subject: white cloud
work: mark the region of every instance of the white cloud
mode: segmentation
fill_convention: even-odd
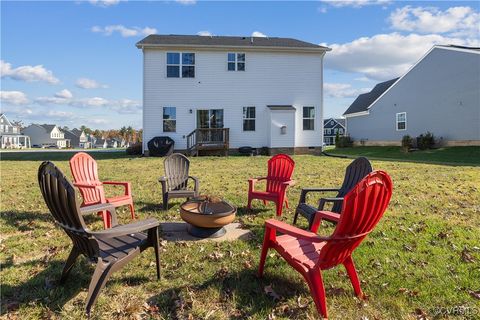
[[[469,7],[453,7],[449,8],[444,11],[434,7],[418,7],[407,6],[399,8],[392,12],[389,18],[392,28],[404,31],[412,31],[422,33],[450,33],[458,35],[464,35],[478,38],[480,34],[480,13]]]
[[[175,0],[175,2],[180,4],[183,5],[194,5],[196,4],[196,0]]]
[[[326,7],[320,7],[316,10],[318,10],[318,12],[323,13],[327,13],[327,11],[328,11]]]
[[[263,33],[258,31],[254,31],[251,35],[253,37],[267,37],[267,35]]]
[[[472,40],[457,38],[452,38],[434,34],[424,35],[413,34],[405,35],[397,33],[380,34],[369,37],[363,37],[347,43],[341,44],[325,44],[333,50],[325,55],[325,68],[347,72],[358,73],[371,79],[378,80],[386,80],[395,78],[403,74],[435,44],[453,44],[471,46],[480,46],[480,40]]]
[[[22,105],[27,104],[29,103],[29,99],[27,98],[26,94],[20,91],[0,91],[0,98],[1,102],[6,104],[13,105]]]
[[[11,64],[4,61],[5,60],[0,60],[0,64],[1,78],[10,78],[16,80],[30,82],[43,81],[52,84],[56,84],[60,81],[53,75],[52,71],[45,69],[42,65],[32,66],[28,65],[22,66],[16,68],[12,68]]]
[[[198,34],[196,35],[203,36],[213,36],[213,34],[209,31],[200,31],[196,33]]]
[[[350,7],[359,8],[364,6],[375,5],[380,5],[384,6],[389,4],[393,1],[391,0],[321,0],[321,2],[325,3],[334,7]]]
[[[93,5],[105,7],[113,6],[119,4],[120,2],[120,0],[89,0],[89,4],[90,3]]]
[[[324,83],[324,91],[326,96],[336,98],[349,98],[356,97],[360,94],[367,92],[371,91],[370,90],[369,88],[362,88],[358,89],[351,86],[351,84],[341,83]]]
[[[75,85],[80,88],[85,89],[107,88],[108,88],[108,86],[100,83],[95,80],[86,78],[78,78],[75,84]]]
[[[55,97],[60,98],[67,99],[71,99],[73,97],[72,93],[68,90],[67,89],[63,89],[55,94]]]
[[[84,98],[72,101],[70,103],[71,106],[83,108],[86,107],[101,107],[108,106],[109,102],[108,100],[100,97],[94,97],[90,98]]]
[[[139,28],[141,27],[132,27],[128,28],[122,25],[110,25],[103,27],[97,26],[93,26],[91,29],[92,32],[97,33],[101,33],[106,36],[110,36],[115,32],[119,33],[123,37],[148,36],[148,35],[157,33],[157,29],[149,27]]]

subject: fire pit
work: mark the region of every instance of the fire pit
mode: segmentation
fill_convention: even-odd
[[[236,212],[236,208],[228,203],[217,198],[203,196],[187,201],[180,206],[180,211],[181,217],[187,224],[187,229],[188,233],[196,237],[203,238],[215,238],[223,236],[226,232],[224,226],[233,222]]]

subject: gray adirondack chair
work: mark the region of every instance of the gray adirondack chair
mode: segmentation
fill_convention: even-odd
[[[329,210],[330,213],[323,213],[323,219],[332,222],[338,222],[343,203],[343,197],[359,182],[373,170],[371,163],[366,157],[359,157],[352,162],[346,169],[344,180],[342,186],[339,188],[308,188],[302,189],[300,199],[294,217],[293,225],[296,224],[298,216],[301,215],[308,219],[309,225],[309,229],[311,229],[315,216],[318,212],[324,210],[325,203],[333,202],[332,209]],[[320,198],[318,207],[315,207],[306,203],[306,197],[309,192],[337,192],[336,197],[326,197]]]
[[[198,196],[199,188],[199,182],[198,178],[189,175],[189,168],[190,162],[188,158],[182,154],[178,153],[174,153],[167,157],[164,161],[165,176],[158,178],[162,188],[163,208],[164,210],[168,210],[168,201],[172,198],[190,198]],[[194,181],[194,190],[188,189],[188,180],[190,179]]]
[[[67,234],[73,242],[73,247],[68,257],[61,276],[60,283],[64,283],[79,255],[83,255],[96,265],[89,287],[86,305],[86,312],[88,316],[101,290],[113,272],[117,271],[147,248],[153,247],[155,252],[157,278],[160,279],[160,255],[158,237],[159,222],[155,219],[149,219],[125,225],[118,225],[114,206],[107,203],[80,208],[80,204],[74,187],[61,171],[51,162],[46,161],[40,165],[38,173],[38,180],[43,197],[56,222]],[[83,215],[107,210],[111,216],[112,228],[100,231],[90,231],[84,223]]]

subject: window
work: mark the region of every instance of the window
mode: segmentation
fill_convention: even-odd
[[[338,132],[338,128],[335,128],[334,131],[335,136]]]
[[[176,53],[168,52],[167,55],[167,77],[180,78],[180,74],[182,78],[195,78],[195,53]]]
[[[255,116],[256,118],[255,111],[255,107],[243,107],[243,131],[255,131]]]
[[[245,71],[245,53],[228,53],[228,71]]]
[[[338,128],[340,129],[338,130],[339,134],[343,134],[343,129],[342,128]]]
[[[327,134],[330,135],[331,133],[331,129],[326,129]]]
[[[176,132],[176,108],[174,107],[163,107],[163,132]]]
[[[406,117],[406,112],[401,112],[403,113],[397,113],[396,116],[396,129],[397,131],[406,130],[406,124],[407,120]]]
[[[314,107],[308,106],[304,106],[303,109],[303,130],[314,130],[315,109]]]

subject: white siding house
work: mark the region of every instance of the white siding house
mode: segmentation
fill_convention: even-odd
[[[438,45],[429,50],[409,71],[399,78],[377,84],[371,92],[359,96],[345,112],[347,132],[355,142],[367,145],[400,145],[403,135],[414,137],[429,131],[444,144],[453,146],[464,145],[480,146],[480,48],[471,48],[455,46],[442,46]]]
[[[321,150],[323,136],[323,57],[328,48],[293,39],[277,38],[175,36],[151,35],[136,44],[143,52],[143,147],[146,151],[148,141],[156,136],[168,136],[175,140],[175,150],[187,150],[187,136],[197,128],[229,128],[229,149],[235,149],[242,146],[267,147],[273,152],[312,152]]]
[[[0,113],[0,146],[2,149],[7,148],[17,148],[21,149],[26,148],[30,148],[30,140],[29,136],[24,135],[20,133],[20,128],[17,126],[12,124],[8,119],[4,113]]]
[[[31,124],[31,125],[23,129],[23,133],[30,136],[32,145],[47,147],[50,146],[54,146],[58,148],[65,148],[70,146],[70,139],[65,139],[63,131],[55,125],[43,124],[44,125]]]

